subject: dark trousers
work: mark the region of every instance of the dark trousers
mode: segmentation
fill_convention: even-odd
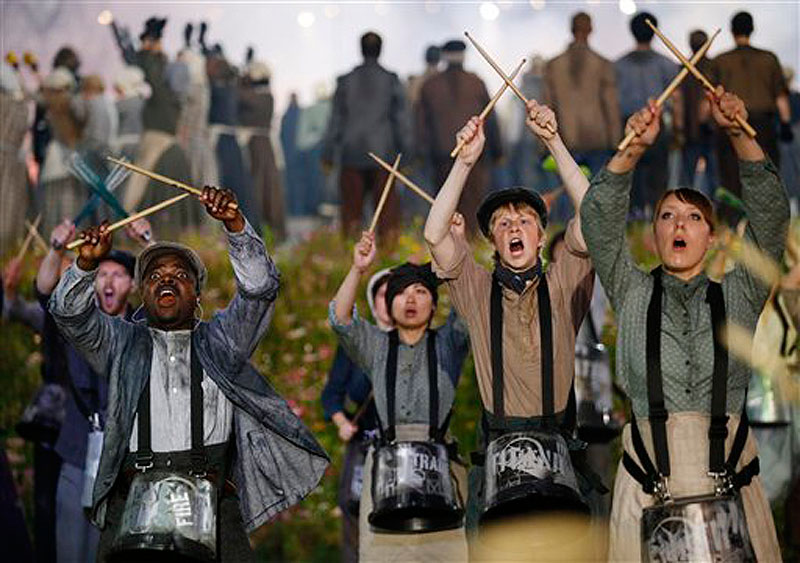
[[[4,447],[0,443],[0,543],[3,547],[3,559],[9,561],[28,562],[33,560],[33,550],[25,523],[22,506],[17,495],[16,488]]]
[[[679,185],[682,187],[695,187],[695,183],[697,164],[700,158],[703,157],[706,163],[706,167],[703,177],[703,182],[701,186],[701,191],[709,197],[713,197],[715,189],[718,187],[718,182],[717,159],[714,144],[712,140],[706,140],[702,141],[688,141],[684,146],[682,151],[681,174]]]
[[[50,563],[56,561],[56,494],[62,461],[59,455],[48,445],[36,443],[34,449],[34,530],[36,561]]]
[[[361,231],[367,229],[368,225],[363,223],[363,210],[365,199],[369,199],[373,212],[377,207],[388,173],[382,169],[362,169],[343,166],[340,174],[341,218],[343,233],[349,237],[359,237]],[[399,199],[396,193],[397,189],[408,189],[396,182],[389,194],[377,225],[377,230],[380,235],[391,236],[397,233],[399,226],[400,213]]]

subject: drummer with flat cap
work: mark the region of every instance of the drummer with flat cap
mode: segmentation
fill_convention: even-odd
[[[540,195],[531,189],[516,187],[493,192],[482,203],[477,213],[479,228],[494,247],[494,269],[491,273],[476,263],[468,243],[454,240],[449,231],[449,218],[457,206],[469,174],[480,157],[484,144],[483,122],[475,116],[458,133],[455,139],[466,141],[432,207],[425,226],[425,236],[433,256],[435,273],[446,281],[455,309],[468,325],[483,411],[479,442],[482,450],[473,456],[467,519],[472,551],[476,546],[478,524],[520,509],[546,505],[550,495],[559,503],[583,511],[587,482],[582,477],[579,486],[567,450],[575,447],[566,412],[573,382],[575,336],[588,310],[592,294],[594,273],[581,232],[578,214],[568,224],[564,244],[559,247],[557,259],[544,271],[540,255],[544,243],[548,208]],[[577,210],[589,184],[559,137],[554,112],[532,100],[527,105],[527,126],[548,148],[555,159],[565,188]],[[547,476],[552,486],[535,481],[518,490],[504,490],[501,479],[509,470],[523,483],[526,478],[510,460],[537,465],[536,454],[543,449],[561,460],[562,474]],[[503,445],[503,438],[521,433],[517,445]],[[500,451],[491,451],[496,440]],[[497,551],[492,555],[502,558],[503,554]]]
[[[177,242],[159,242],[142,251],[136,265],[136,283],[143,299],[144,319],[129,321],[101,313],[94,297],[93,284],[99,266],[111,249],[111,235],[106,224],[83,232],[79,257],[63,275],[48,305],[63,336],[82,354],[96,372],[108,379],[109,392],[104,443],[94,489],[91,518],[102,529],[98,561],[249,561],[254,560],[247,535],[316,488],[329,460],[315,438],[248,360],[271,321],[280,282],[279,273],[262,240],[235,206],[233,192],[206,187],[200,197],[209,215],[224,224],[237,290],[228,306],[204,322],[199,298],[207,280],[207,270],[197,252]]]

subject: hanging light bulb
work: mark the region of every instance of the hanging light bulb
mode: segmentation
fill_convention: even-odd
[[[495,2],[483,2],[480,6],[479,10],[482,18],[488,21],[494,21],[499,16],[500,10]]]
[[[634,0],[619,0],[619,8],[622,13],[626,15],[633,15],[637,10],[636,4]]]

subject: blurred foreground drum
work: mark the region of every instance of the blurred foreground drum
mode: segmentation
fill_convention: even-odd
[[[668,503],[659,504],[644,509],[641,522],[642,561],[654,563],[681,562],[718,562],[735,563],[756,561],[749,535],[743,505],[739,494],[720,496],[705,496],[680,498]]]
[[[217,525],[216,521],[217,499],[217,487],[207,479],[180,473],[153,470],[137,474],[133,479],[123,512],[120,527],[111,549],[113,561],[131,561],[162,560],[166,557],[176,561],[215,561],[217,548]]]
[[[462,525],[464,510],[458,503],[450,473],[449,457],[446,446],[439,442],[392,442],[380,447],[374,451],[372,482],[373,511],[368,518],[370,525],[378,532],[424,533],[458,528]]]

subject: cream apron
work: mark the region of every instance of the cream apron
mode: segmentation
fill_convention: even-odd
[[[373,508],[372,495],[372,471],[374,446],[370,446],[365,460],[359,519],[359,560],[364,563],[373,562],[385,563],[390,562],[466,562],[468,558],[465,530],[463,526],[456,529],[429,533],[377,533],[372,531],[367,519]],[[396,426],[396,441],[428,441],[430,428],[422,423]],[[466,492],[466,467],[451,460],[450,471],[462,507]]]
[[[714,482],[707,474],[709,465],[709,447],[708,432],[710,421],[710,415],[692,412],[670,413],[666,424],[667,436],[671,458],[669,486],[673,498],[697,495],[713,494]],[[614,485],[610,528],[609,561],[641,561],[640,522],[643,508],[651,506],[654,501],[653,497],[644,492],[641,485],[629,474],[620,460]],[[771,511],[759,477],[755,476],[751,483],[740,490],[746,516],[748,529],[757,560],[761,562],[778,562],[782,560]],[[750,432],[736,469],[739,470],[757,455],[756,443]],[[636,419],[649,456],[654,459],[651,430],[648,419]],[[739,421],[739,415],[729,415],[728,432],[725,447],[726,457],[730,450]],[[631,441],[631,427],[628,423],[623,430],[623,448],[640,466]]]

